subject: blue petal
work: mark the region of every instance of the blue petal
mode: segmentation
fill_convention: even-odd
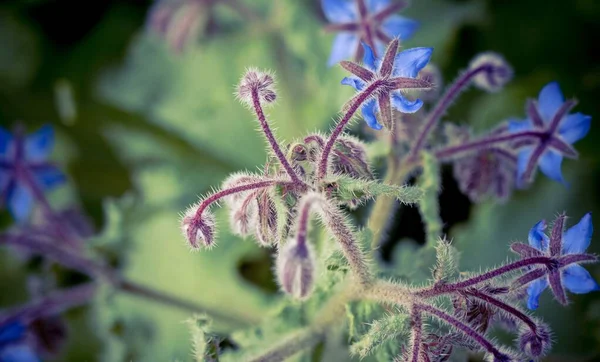
[[[546,227],[546,220],[541,220],[532,227],[529,232],[528,237],[528,241],[530,245],[537,249],[541,251],[545,251],[548,247],[549,243],[549,238],[544,231]]]
[[[337,34],[334,40],[330,57],[328,61],[328,65],[331,66],[338,63],[343,60],[349,59],[353,57],[355,52],[358,45],[359,40],[356,34],[349,32],[342,32]]]
[[[410,38],[418,28],[419,24],[418,22],[398,15],[391,15],[387,20],[383,22],[382,27],[385,34],[392,38],[399,37],[403,41],[404,41]]]
[[[26,221],[30,213],[33,206],[34,201],[33,196],[29,190],[19,184],[15,184],[17,185],[13,188],[8,196],[8,205],[11,212],[16,221],[20,223]]]
[[[361,110],[364,118],[367,124],[372,128],[376,130],[382,130],[382,125],[378,123],[375,114],[377,110],[377,102],[373,99],[363,105]]]
[[[528,130],[532,129],[532,125],[531,120],[527,119],[523,121],[512,119],[508,121],[508,131],[512,133],[514,133]]]
[[[533,151],[533,147],[528,147],[523,149],[518,153],[517,160],[517,185],[518,187],[522,187],[521,183],[523,182],[522,177],[525,172],[530,158]]]
[[[418,48],[413,48],[405,50],[397,54],[394,61],[394,76],[403,77],[415,78],[420,70],[424,68],[430,60],[433,48],[420,47]]]
[[[5,156],[6,156],[12,140],[12,134],[2,127],[0,127],[0,157]]]
[[[528,287],[527,290],[528,297],[527,306],[529,309],[534,310],[538,308],[539,304],[539,298],[544,289],[548,286],[547,278],[542,278],[532,282]]]
[[[564,97],[557,82],[551,82],[544,87],[540,92],[538,99],[538,108],[542,117],[545,122],[549,122],[553,117],[564,102]]]
[[[11,342],[17,341],[24,337],[26,330],[25,326],[19,322],[12,322],[3,326],[0,330],[0,346],[4,345]]]
[[[20,343],[18,344],[13,344],[3,347],[0,351],[0,362],[38,362],[42,360],[37,356],[32,347],[24,343]]]
[[[566,116],[563,120],[559,128],[559,132],[563,139],[568,143],[572,144],[586,136],[590,129],[591,123],[591,117],[580,113],[574,113]]]
[[[357,9],[353,0],[322,0],[321,2],[323,11],[326,17],[330,22],[335,23],[340,23],[349,22],[357,20]]]
[[[578,294],[584,294],[592,291],[596,291],[600,290],[600,286],[596,283],[587,270],[580,266],[575,264],[568,267],[563,270],[562,275],[563,282],[566,288],[573,293]]]
[[[407,99],[399,92],[394,92],[392,96],[392,103],[393,107],[401,112],[406,113],[414,113],[418,111],[422,107],[423,103],[420,99],[415,99],[413,102]]]
[[[373,71],[377,70],[377,64],[378,62],[375,56],[371,47],[362,41],[361,43],[364,50],[363,60],[363,64],[369,69]]]
[[[540,158],[538,163],[540,169],[545,175],[551,179],[565,184],[561,171],[561,165],[563,157],[559,153],[549,150],[544,153]]]
[[[382,10],[390,4],[391,0],[367,0],[366,4],[369,12],[372,13]]]
[[[28,136],[25,141],[25,157],[27,161],[34,162],[38,162],[46,160],[51,153],[54,143],[54,129],[49,125],[45,125],[34,133]]]
[[[574,225],[565,232],[563,236],[563,254],[584,253],[590,244],[593,231],[591,213],[586,213],[581,219],[578,224]]]
[[[33,170],[33,173],[36,179],[40,184],[42,188],[47,190],[59,185],[65,182],[66,180],[64,173],[54,166],[50,165],[45,165],[42,167],[38,167]]]
[[[358,91],[361,91],[364,87],[364,82],[363,82],[359,79],[352,77],[346,77],[342,79],[341,84],[343,85],[347,85],[351,86]]]

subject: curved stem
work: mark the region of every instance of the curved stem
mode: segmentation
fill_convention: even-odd
[[[336,127],[329,137],[323,149],[319,163],[317,177],[318,180],[322,179],[326,176],[327,172],[330,154],[337,139],[340,136],[352,117],[363,103],[376,91],[384,84],[380,80],[376,80],[354,98],[351,102],[343,117],[338,123]]]
[[[539,265],[549,265],[552,263],[552,259],[548,257],[543,256],[539,257],[533,257],[517,261],[503,266],[466,280],[454,283],[442,284],[437,284],[432,287],[417,291],[414,295],[425,298],[429,298],[443,294],[452,293],[460,289],[463,289],[469,287],[514,271],[528,266]]]
[[[279,160],[281,164],[288,174],[293,182],[297,185],[304,185],[304,182],[300,180],[300,179],[289,163],[279,146],[267,122],[263,111],[258,93],[258,89],[254,88],[251,92],[252,96],[254,110],[258,119],[262,129],[272,149],[276,156]]]
[[[467,71],[462,74],[443,95],[434,108],[427,116],[425,120],[425,125],[422,129],[417,139],[408,156],[409,159],[416,159],[421,149],[424,147],[428,137],[433,130],[435,126],[440,119],[460,93],[460,92],[466,88],[474,77],[483,71],[489,71],[491,66],[489,65],[483,65]]]
[[[498,299],[474,289],[471,289],[465,292],[467,294],[482,300],[498,308],[503,310],[508,313],[520,320],[530,328],[532,332],[536,333],[537,327],[535,323],[534,323],[532,319],[522,312]]]
[[[532,139],[539,138],[545,133],[538,131],[523,131],[508,134],[504,134],[485,137],[461,144],[453,146],[445,147],[439,149],[434,152],[434,155],[441,161],[446,160],[457,155],[457,154],[489,148],[494,145],[511,142],[523,139]]]
[[[416,304],[415,307],[419,310],[434,316],[452,326],[462,332],[463,334],[477,343],[490,353],[497,357],[503,356],[501,352],[484,336],[469,326],[465,324],[456,318],[432,306],[424,304]]]
[[[207,208],[213,203],[223,198],[236,193],[248,191],[267,187],[275,185],[280,182],[273,180],[269,180],[265,181],[260,181],[253,183],[241,185],[218,191],[202,201],[198,207],[194,218],[197,219],[202,215],[203,211]]]

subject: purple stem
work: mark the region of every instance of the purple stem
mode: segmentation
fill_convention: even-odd
[[[534,334],[537,330],[537,325],[533,322],[534,321],[522,312],[498,299],[474,289],[469,289],[471,290],[466,291],[467,294],[482,300],[496,307],[505,311],[510,314],[519,319],[529,327]]]
[[[545,265],[551,265],[554,259],[543,256],[539,257],[533,257],[517,261],[503,266],[485,273],[466,280],[454,283],[442,284],[437,284],[430,288],[424,289],[416,292],[415,295],[426,298],[430,298],[442,294],[452,293],[460,289],[463,289],[480,283],[500,276],[507,273],[529,266],[540,264]]]
[[[324,178],[327,173],[329,160],[329,156],[337,139],[341,134],[352,117],[358,109],[374,92],[380,88],[382,83],[377,80],[372,83],[363,91],[354,100],[328,139],[322,152],[319,164],[317,178],[319,180]]]
[[[411,362],[419,362],[421,354],[422,334],[422,329],[423,325],[421,313],[417,307],[413,307],[411,313],[411,329],[413,334],[412,339],[412,343]]]
[[[259,98],[258,91],[255,87],[252,91],[253,107],[262,129],[265,135],[275,154],[286,171],[295,185],[304,185],[304,182],[300,180],[298,176],[291,166],[281,150],[267,122]]]
[[[82,305],[89,301],[94,295],[97,286],[93,283],[85,284],[54,292],[46,296],[39,298],[21,306],[6,310],[0,314],[0,326],[18,320],[26,324],[36,319],[55,315],[74,307]]]
[[[425,120],[425,125],[422,129],[417,139],[408,156],[408,159],[414,159],[418,158],[419,153],[423,147],[424,147],[428,137],[433,130],[434,127],[463,89],[467,87],[473,78],[479,73],[483,71],[489,72],[493,68],[489,65],[485,64],[467,71],[462,74],[443,95],[436,105],[434,109],[430,112]]]
[[[416,304],[415,307],[444,321],[462,332],[466,336],[480,345],[486,350],[498,358],[502,357],[503,355],[487,338],[475,330],[454,317],[429,305],[423,304]]]
[[[522,139],[537,138],[541,137],[544,133],[540,131],[523,131],[514,133],[497,135],[485,137],[469,142],[453,146],[441,148],[435,151],[435,156],[441,161],[455,156],[458,154],[475,150],[490,148],[490,146],[504,143],[513,142]]]

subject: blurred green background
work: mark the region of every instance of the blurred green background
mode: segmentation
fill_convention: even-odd
[[[220,226],[219,246],[210,252],[190,253],[179,233],[179,212],[236,170],[254,170],[265,161],[264,144],[251,115],[232,97],[234,87],[248,65],[276,71],[280,100],[270,113],[280,139],[288,141],[314,130],[327,131],[338,109],[352,94],[352,89],[338,85],[344,71],[326,66],[333,36],[321,30],[325,23],[318,0],[241,0],[252,15],[250,20],[219,0],[202,14],[205,22],[187,50],[177,54],[159,36],[146,32],[145,21],[151,1],[6,0],[0,3],[0,124],[7,129],[20,120],[32,131],[43,123],[52,123],[58,132],[55,159],[69,175],[69,185],[50,194],[56,207],[77,203],[88,213],[99,234],[90,243],[114,260],[130,278],[210,306],[242,315],[251,320],[260,319],[277,301],[276,287],[272,281],[270,251],[229,235],[225,218]],[[599,230],[600,128],[600,55],[597,38],[600,33],[600,2],[593,0],[553,1],[534,0],[494,1],[413,0],[413,5],[402,14],[421,22],[421,29],[404,46],[434,46],[433,62],[441,67],[446,84],[479,52],[490,50],[503,54],[515,70],[515,78],[502,93],[488,94],[475,90],[467,91],[445,118],[483,131],[509,117],[523,117],[525,98],[535,97],[544,84],[557,79],[565,95],[580,100],[576,110],[593,116],[591,133],[576,145],[581,159],[564,162],[563,169],[569,188],[539,176],[530,189],[516,192],[508,203],[472,205],[459,193],[448,169],[444,174],[444,185],[440,199],[445,227],[462,253],[462,267],[469,271],[506,260],[508,241],[524,240],[530,227],[541,218],[550,219],[565,210],[574,222],[591,209]],[[190,345],[185,312],[108,292],[92,305],[68,312],[69,340],[56,361],[157,361],[190,360]],[[572,306],[562,309],[545,293],[538,313],[554,328],[556,344],[550,361],[592,361],[600,356],[600,295],[572,296]],[[0,250],[0,307],[15,305],[27,299],[26,276],[21,260],[11,252]],[[393,261],[395,241],[406,237],[423,239],[418,212],[408,209],[395,214],[394,239],[387,247],[386,258]],[[2,227],[10,226],[10,216],[2,210]],[[600,266],[588,268],[600,281]],[[594,252],[600,251],[597,235],[591,244]],[[217,329],[226,334],[228,328],[217,322]]]

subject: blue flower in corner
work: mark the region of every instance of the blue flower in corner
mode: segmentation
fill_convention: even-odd
[[[426,80],[417,78],[418,73],[426,66],[430,59],[433,48],[413,48],[397,53],[399,43],[398,39],[394,39],[388,47],[382,59],[377,59],[369,45],[363,44],[364,49],[363,66],[347,61],[342,61],[340,65],[354,76],[345,78],[340,82],[344,85],[349,85],[360,92],[376,82],[385,83],[385,87],[378,91],[377,95],[363,104],[361,110],[366,123],[375,130],[383,129],[375,115],[379,111],[383,125],[388,129],[392,130],[392,108],[404,113],[414,113],[422,107],[423,103],[420,99],[410,100],[401,92],[408,90],[430,89],[433,85]]]
[[[543,254],[561,258],[565,260],[570,257],[575,258],[584,254],[590,244],[593,231],[591,214],[587,212],[578,223],[562,233],[565,217],[560,215],[556,220],[550,238],[545,234],[546,222],[541,221],[534,225],[529,234],[529,244]],[[548,276],[535,280],[529,285],[527,290],[528,298],[527,305],[529,309],[537,309],[539,305],[539,298],[542,292],[550,285],[559,302],[566,304],[566,297],[562,288],[563,284],[571,292],[577,294],[583,294],[593,291],[599,291],[600,287],[587,271],[579,265],[571,262],[578,259],[569,260],[569,265],[556,271],[550,272]],[[552,245],[557,245],[553,249]]]
[[[537,100],[529,100],[525,109],[528,117],[525,121],[519,122],[512,121],[509,125],[509,132],[516,132],[531,131],[532,139],[519,151],[517,166],[517,183],[521,186],[525,182],[530,182],[537,167],[549,178],[559,182],[565,183],[561,170],[562,157],[577,158],[578,153],[571,145],[584,137],[589,131],[592,117],[579,113],[569,114],[569,112],[576,104],[575,100],[565,100],[557,82],[552,82],[545,86],[541,91]]]
[[[411,37],[418,26],[417,22],[395,14],[407,6],[407,2],[391,0],[322,0],[321,4],[326,18],[332,23],[326,27],[326,31],[339,32],[334,41],[332,51],[328,64],[333,65],[343,60],[352,58],[357,61],[361,58],[361,50],[360,43],[362,42],[370,46],[377,55],[382,56],[386,44],[396,37],[405,40]]]
[[[37,362],[41,360],[36,354],[33,348],[26,343],[26,337],[27,331],[24,325],[18,322],[11,322],[0,327],[0,362]]]
[[[23,222],[28,218],[36,198],[36,194],[51,189],[65,181],[65,175],[47,160],[52,150],[54,142],[54,132],[51,126],[47,125],[27,137],[19,129],[14,135],[0,127],[0,203],[6,204],[16,221]]]

